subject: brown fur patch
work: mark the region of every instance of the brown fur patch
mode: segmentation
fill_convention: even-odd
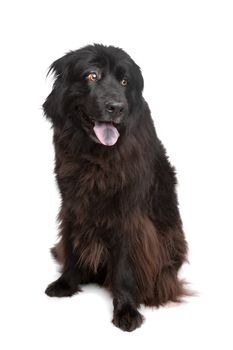
[[[98,268],[99,266],[103,264],[103,263],[106,259],[107,254],[107,250],[103,244],[97,241],[92,241],[87,245],[82,248],[78,261],[79,266],[83,266],[92,271],[97,274]]]
[[[146,301],[154,297],[153,295],[156,278],[160,267],[159,242],[153,225],[149,219],[145,216],[142,216],[139,212],[137,215],[135,212],[133,216],[128,224],[131,226],[129,231],[129,241],[130,257],[135,268],[136,277],[138,286],[143,299]]]
[[[186,248],[183,243],[182,229],[179,233],[178,227],[172,232],[168,232],[165,236],[156,231],[155,227],[151,221],[147,216],[138,213],[133,215],[132,220],[127,224],[130,225],[129,236],[130,257],[135,268],[136,277],[142,300],[140,301],[146,305],[160,306],[169,301],[179,301],[181,297],[187,293],[183,285],[183,282],[178,279],[177,274],[177,269],[184,260],[186,253]]]

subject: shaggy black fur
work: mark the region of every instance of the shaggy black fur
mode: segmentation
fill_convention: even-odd
[[[61,278],[47,286],[46,293],[50,296],[70,296],[79,290],[79,284],[94,282],[105,286],[112,292],[114,307],[113,323],[124,331],[131,331],[140,326],[144,319],[137,309],[140,304],[155,306],[163,305],[169,301],[179,301],[185,290],[177,275],[182,263],[186,260],[187,247],[182,228],[175,189],[176,179],[174,168],[170,165],[164,148],[155,131],[149,108],[142,95],[143,79],[139,68],[135,63],[123,50],[111,46],[93,45],[69,53],[52,64],[50,70],[56,75],[53,89],[43,105],[45,114],[53,124],[56,161],[55,172],[62,199],[60,214],[60,242],[51,250],[62,266]]]

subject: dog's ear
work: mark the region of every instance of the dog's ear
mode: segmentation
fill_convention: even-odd
[[[69,53],[53,62],[49,68],[47,75],[51,73],[54,75],[54,82],[52,91],[44,102],[43,107],[44,113],[46,117],[56,125],[61,124],[63,120],[63,107],[64,95],[67,89],[67,87],[65,83],[72,57],[72,52]]]
[[[51,73],[54,75],[55,79],[64,79],[68,72],[69,67],[72,57],[73,52],[70,52],[53,62],[50,66],[48,70],[47,76]]]
[[[52,92],[49,94],[44,103],[43,106],[44,113],[47,119],[49,119],[55,125],[61,125],[63,118],[63,103],[64,89],[55,82],[53,88]]]

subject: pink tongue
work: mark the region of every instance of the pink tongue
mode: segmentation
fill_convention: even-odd
[[[118,131],[113,125],[112,123],[108,123],[100,122],[102,123],[96,122],[95,121],[94,131],[96,136],[101,143],[108,146],[112,146],[113,145],[117,142],[118,138],[120,135]]]

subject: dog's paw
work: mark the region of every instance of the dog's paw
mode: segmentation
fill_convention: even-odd
[[[114,316],[112,321],[115,326],[123,330],[123,331],[127,331],[130,332],[140,327],[143,322],[144,319],[142,315],[134,308],[130,305],[125,305],[119,310],[115,310],[114,312]]]
[[[59,279],[49,284],[45,291],[46,294],[51,297],[67,297],[71,296],[77,292],[78,290],[78,288],[73,288],[69,283],[64,280],[60,279]]]

